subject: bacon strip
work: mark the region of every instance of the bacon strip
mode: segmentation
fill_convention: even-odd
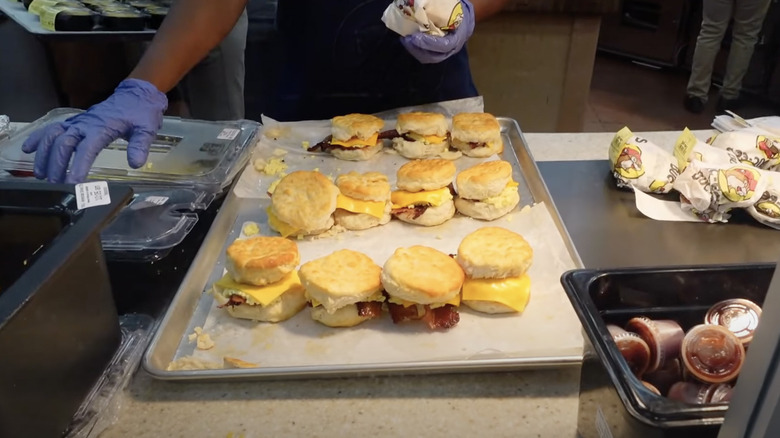
[[[376,318],[381,316],[382,306],[381,302],[377,302],[360,302],[356,303],[358,311],[358,315],[362,317],[366,317],[370,319]]]
[[[470,142],[469,145],[471,149],[474,149],[480,147],[485,147],[486,145],[486,143],[482,142]]]
[[[332,138],[331,134],[322,141],[306,149],[309,152],[314,152],[320,150],[324,152],[327,152],[334,149],[347,150],[357,149],[354,147],[343,147],[345,146],[331,144]],[[373,145],[366,145],[362,146],[358,146],[357,148],[364,147],[368,147]]]
[[[239,295],[235,294],[234,294],[232,295],[231,295],[226,303],[220,306],[217,307],[221,308],[228,307],[228,306],[233,307],[246,303],[246,299]]]
[[[415,320],[420,319],[422,315],[419,314],[417,305],[413,306],[406,307],[402,305],[391,303],[388,302],[388,309],[392,319],[395,324],[402,323],[400,322]]]
[[[391,213],[396,216],[403,215],[411,215],[411,219],[415,219],[424,214],[427,209],[430,205],[412,205],[414,206],[404,207],[400,208],[391,210]]]
[[[422,319],[424,321],[428,324],[429,328],[433,330],[438,329],[448,329],[453,327],[459,323],[459,314],[455,306],[447,304],[442,307],[432,309],[426,306],[426,312]]]

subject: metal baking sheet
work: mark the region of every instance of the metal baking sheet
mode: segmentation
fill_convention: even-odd
[[[481,371],[575,365],[582,361],[581,328],[561,289],[558,278],[563,271],[581,264],[554,207],[517,123],[509,119],[500,119],[506,147],[501,158],[513,163],[524,208],[490,223],[459,217],[438,227],[418,227],[394,221],[384,227],[358,232],[349,232],[316,240],[299,242],[303,263],[314,257],[344,247],[365,251],[379,264],[397,247],[415,243],[428,244],[443,251],[454,252],[468,227],[501,226],[521,232],[535,248],[535,260],[530,272],[533,284],[545,285],[542,289],[532,287],[531,303],[522,315],[489,316],[461,309],[461,324],[446,332],[433,332],[418,324],[393,325],[388,317],[370,321],[353,328],[335,329],[322,326],[311,320],[306,309],[288,321],[277,324],[266,324],[232,319],[216,306],[208,291],[210,284],[223,274],[225,248],[240,235],[242,225],[248,221],[259,222],[263,233],[268,231],[264,210],[268,200],[242,198],[231,192],[162,322],[144,358],[144,368],[156,378],[174,380],[201,380],[243,378],[294,378],[376,374]],[[184,370],[168,371],[170,361],[191,355],[216,364],[224,355],[260,364],[257,368],[244,369]],[[332,168],[345,172],[362,163],[350,163],[315,154],[311,165],[326,173]],[[202,327],[218,344],[213,350],[198,351],[188,337],[196,327]],[[385,166],[397,167],[397,156],[387,154],[375,163],[376,169],[387,173],[392,182],[395,176]],[[462,158],[455,162],[460,169],[473,164]]]
[[[780,232],[757,222],[743,211],[735,211],[728,223],[671,222],[654,220],[646,217],[636,209],[634,194],[630,191],[617,188],[610,172],[609,162],[605,160],[586,161],[542,162],[539,167],[554,200],[558,204],[560,213],[585,266],[591,268],[747,263],[776,262],[780,245]]]
[[[132,31],[103,31],[99,30],[91,31],[51,31],[43,28],[40,23],[39,18],[33,14],[29,13],[21,2],[5,0],[0,0],[0,11],[2,12],[30,33],[42,38],[61,39],[88,38],[92,37],[101,39],[101,41],[105,41],[106,37],[110,37],[125,40],[151,40],[157,32],[154,30]]]

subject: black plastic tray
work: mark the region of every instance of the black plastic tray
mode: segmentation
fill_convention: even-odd
[[[585,330],[585,350],[582,370],[579,403],[578,431],[583,438],[604,436],[605,428],[615,437],[715,437],[728,409],[728,404],[693,405],[675,401],[657,395],[647,390],[630,371],[606,327],[607,324],[623,325],[630,317],[642,315],[658,319],[668,318],[678,321],[685,330],[703,322],[706,311],[713,304],[724,299],[745,298],[762,305],[774,272],[775,264],[752,264],[748,265],[729,265],[601,270],[574,270],[562,275],[562,283]]]

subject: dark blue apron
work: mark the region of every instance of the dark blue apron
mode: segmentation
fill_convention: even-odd
[[[390,0],[278,0],[278,31],[284,46],[281,77],[271,99],[272,105],[267,114],[279,120],[327,119],[337,115],[355,112],[372,113],[392,108],[476,96],[477,92],[472,80],[465,48],[445,61],[437,64],[421,64],[408,53],[399,42],[399,36],[387,28],[381,20],[382,13],[389,4]]]

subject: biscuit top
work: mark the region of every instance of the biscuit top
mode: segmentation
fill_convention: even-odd
[[[278,218],[289,225],[302,230],[310,230],[324,228],[324,225],[335,210],[339,190],[330,180],[319,172],[313,171],[296,171],[282,178],[273,193],[271,200],[272,209]]]
[[[320,258],[307,262],[300,267],[299,276],[308,293],[314,298],[323,303],[328,300],[324,297],[320,298],[321,294],[331,295],[334,300],[343,297],[353,297],[352,303],[358,302],[370,297],[382,290],[380,278],[381,268],[377,265],[365,254],[347,249],[342,249]]]
[[[426,136],[429,135],[446,136],[448,129],[447,120],[443,114],[422,112],[412,112],[399,114],[397,118],[396,129],[400,134],[411,132]]]
[[[456,168],[452,161],[443,159],[429,159],[425,160],[417,160],[411,161],[401,166],[397,172],[397,185],[399,189],[414,192],[422,190],[434,190],[445,187],[451,183],[456,172]]]
[[[405,248],[398,248],[386,262],[383,269],[383,277],[386,277],[388,282],[394,283],[396,287],[386,288],[388,292],[392,289],[394,295],[402,299],[423,304],[428,304],[444,302],[452,298],[459,293],[465,279],[465,275],[458,263],[446,254],[432,248],[418,245]]]
[[[389,200],[390,196],[391,188],[386,175],[378,172],[367,172],[362,174],[352,171],[346,174],[339,175],[336,180],[336,184],[340,191],[345,196],[359,200],[374,201],[378,202]]]
[[[466,199],[482,199],[500,194],[512,179],[512,168],[510,163],[500,160],[482,162],[481,163],[460,172],[455,179],[460,196]]]
[[[368,139],[381,130],[384,125],[384,121],[377,117],[371,115],[361,114],[351,114],[343,116],[333,117],[331,130],[334,140],[345,141],[353,138],[364,139]]]
[[[256,236],[245,239],[235,240],[227,249],[227,255],[234,263],[238,267],[250,269],[260,269],[262,270],[288,267],[287,272],[291,272],[298,264],[300,260],[297,244],[294,241],[281,237]]]
[[[486,113],[462,113],[454,116],[452,122],[452,131],[451,133],[453,140],[468,142],[483,142],[483,143],[500,141],[500,126],[497,120],[493,115]]]
[[[506,229],[498,227],[485,227],[469,234],[463,239],[458,249],[457,260],[470,277],[479,278],[503,278],[523,275],[531,265],[533,256],[533,250],[529,244],[521,235]]]

